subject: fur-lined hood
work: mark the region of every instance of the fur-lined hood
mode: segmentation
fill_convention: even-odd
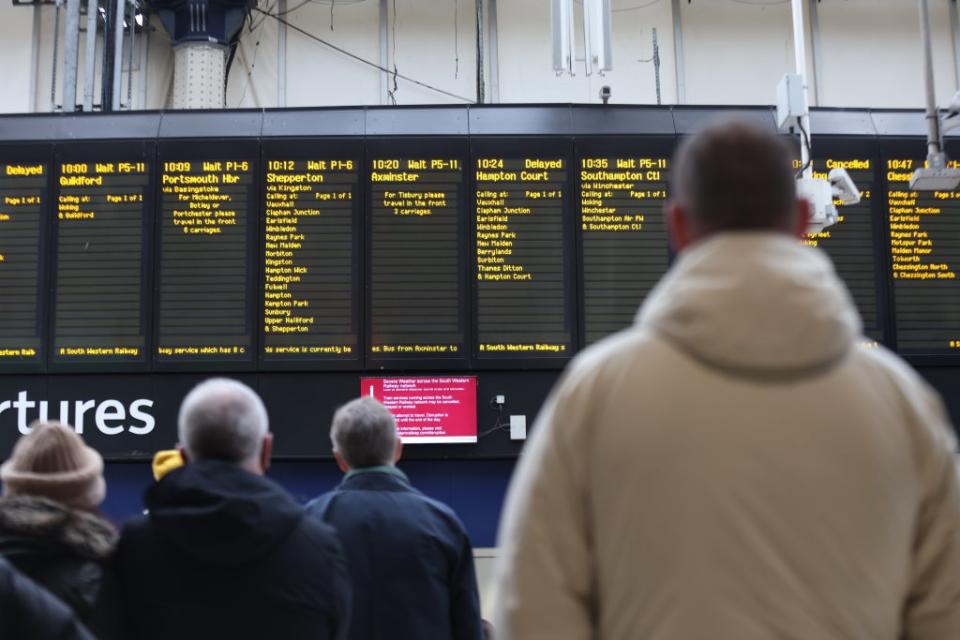
[[[95,514],[72,509],[60,503],[45,498],[33,496],[11,496],[0,498],[0,549],[3,539],[17,538],[23,541],[32,540],[42,544],[61,544],[80,556],[98,560],[107,557],[116,545],[117,533],[111,524]]]

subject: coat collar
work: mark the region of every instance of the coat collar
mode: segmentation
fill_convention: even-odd
[[[95,514],[70,508],[58,502],[43,497],[23,495],[0,498],[0,535],[50,542],[65,546],[81,556],[99,559],[108,556],[116,545],[117,533],[111,524]]]
[[[409,480],[404,472],[395,466],[391,465],[376,465],[378,466],[367,467],[349,470],[345,476],[344,480],[361,475],[375,473],[392,475],[401,478],[409,483]]]
[[[352,470],[347,473],[340,485],[341,489],[409,491],[413,489],[412,485],[404,472],[393,466],[376,466]]]

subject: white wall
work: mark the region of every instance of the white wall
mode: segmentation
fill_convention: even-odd
[[[600,87],[606,85],[612,88],[611,102],[630,103],[656,103],[652,31],[656,27],[661,57],[661,85],[664,104],[675,102],[675,75],[673,63],[673,32],[669,2],[663,0],[647,7],[648,1],[615,2],[612,22],[614,70],[604,76],[585,74],[582,38],[577,41],[576,76],[557,76],[552,68],[552,46],[549,2],[531,0],[499,1],[498,16],[500,97],[502,102],[597,102]]]
[[[319,42],[293,28],[297,27],[374,64],[380,63],[380,42],[379,3],[375,0],[334,3],[332,17],[330,3],[324,0],[310,2],[286,15],[286,19],[292,26],[287,28],[287,106],[386,104],[390,98],[381,90],[383,74],[375,67],[358,61]],[[398,76],[408,76],[466,98],[460,101],[398,77],[395,91],[392,76],[386,80],[397,104],[425,104],[473,101],[476,92],[475,69],[476,64],[475,21],[472,0],[452,0],[448,2],[425,2],[414,0],[399,0],[388,5],[390,44],[387,48],[387,69],[396,68]],[[230,107],[277,106],[278,21],[257,14],[254,21],[254,31],[243,36],[228,84],[227,103]],[[289,8],[296,7],[302,0],[288,0]]]
[[[557,76],[552,69],[549,0],[498,0],[497,41],[499,60],[495,74],[500,102],[597,102],[600,86],[611,85],[614,103],[656,103],[652,34],[656,28],[659,43],[661,92],[664,104],[678,101],[671,0],[613,0],[614,70],[604,76],[584,74],[582,42],[577,43],[578,62],[576,76]],[[790,5],[780,0],[680,0],[679,5],[684,57],[681,71],[687,104],[771,104],[778,80],[794,67]],[[916,3],[911,0],[825,0],[818,3],[820,58],[818,65],[822,106],[919,107],[923,101]],[[474,0],[389,0],[387,67],[470,101],[477,91]],[[286,106],[381,104],[389,102],[380,71],[336,51],[290,28],[287,32]],[[32,8],[0,3],[0,49],[5,63],[4,90],[0,96],[0,113],[31,110],[49,111],[54,8],[42,6],[35,91],[30,96],[33,37]],[[289,0],[289,23],[373,63],[380,62],[380,0],[336,0],[332,16],[329,0]],[[227,85],[227,107],[269,107],[278,106],[278,22],[255,13],[252,27],[246,26]],[[145,72],[135,71],[133,108],[165,108],[172,75],[172,58],[168,37],[154,18]],[[930,0],[933,15],[938,99],[943,105],[958,88],[947,0]],[[457,103],[464,101],[400,79],[394,97],[398,104]],[[276,0],[261,0],[262,8],[276,11]]]
[[[773,102],[777,84],[783,75],[794,70],[791,12],[790,3],[780,3],[768,6],[744,4],[727,0],[711,1],[698,0],[691,3],[681,2],[681,23],[683,28],[684,67],[687,102],[697,104],[768,104]]]
[[[33,8],[13,7],[9,2],[0,2],[0,60],[3,64],[3,89],[0,93],[0,112],[7,113],[25,112],[34,109],[30,93],[33,55]]]
[[[924,94],[919,21],[916,1],[835,0],[820,3],[820,28],[824,62],[822,69],[823,102],[845,106],[919,107]],[[934,39],[935,78],[939,104],[944,105],[957,90],[948,5],[949,0],[930,0],[931,22]]]

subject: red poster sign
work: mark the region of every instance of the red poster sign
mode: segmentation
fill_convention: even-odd
[[[398,432],[404,444],[426,443],[477,443],[476,378],[468,376],[458,377],[418,377],[361,378],[361,395],[373,396],[386,406],[396,417]]]

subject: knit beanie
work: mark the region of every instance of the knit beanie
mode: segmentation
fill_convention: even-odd
[[[106,488],[103,473],[103,462],[99,453],[85,445],[81,437],[69,426],[56,422],[36,422],[31,425],[32,431],[17,442],[10,457],[0,468],[0,479],[3,483],[3,495],[28,495],[45,497],[78,509],[93,510],[104,500]]]

